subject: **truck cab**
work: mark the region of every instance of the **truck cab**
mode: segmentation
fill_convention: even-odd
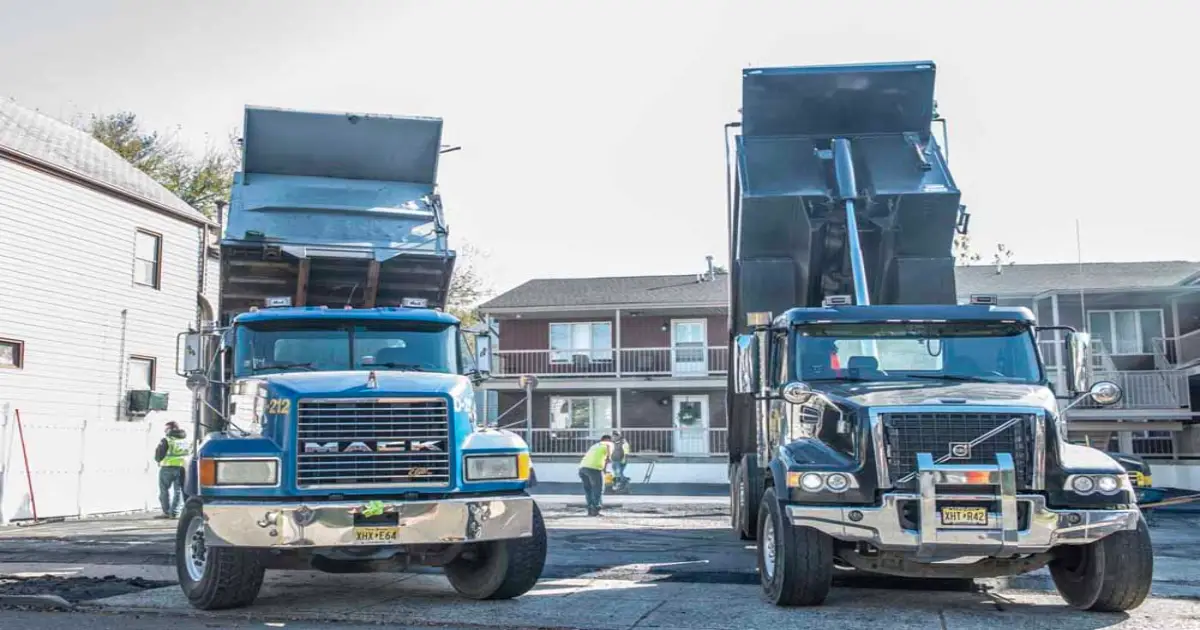
[[[221,250],[221,319],[203,330],[186,333],[181,367],[197,400],[197,442],[187,477],[189,497],[178,527],[176,557],[181,588],[195,607],[210,610],[252,604],[268,568],[313,568],[334,572],[393,570],[418,565],[442,567],[456,591],[472,599],[504,599],[522,595],[535,585],[544,565],[547,541],[540,511],[527,490],[531,470],[528,444],[516,434],[483,426],[476,417],[475,385],[488,376],[486,335],[469,339],[454,316],[443,311],[455,262],[434,184],[441,120],[247,108],[243,171],[237,175]]]
[[[935,64],[924,61],[858,65],[751,69],[744,71],[742,119],[729,163],[731,251],[729,417],[732,526],[743,539],[756,540],[761,584],[767,598],[780,606],[819,605],[829,592],[835,569],[918,578],[980,578],[1016,575],[1047,566],[1063,599],[1082,610],[1115,611],[1137,608],[1149,593],[1154,566],[1149,536],[1126,471],[1112,456],[1068,441],[1064,412],[1085,399],[1111,406],[1123,396],[1117,384],[1090,381],[1089,336],[1066,327],[1039,328],[1027,308],[998,306],[995,296],[975,296],[959,305],[954,276],[953,237],[966,232],[968,217],[932,127],[939,118],[933,98]],[[1066,391],[1055,391],[1037,347],[1041,331],[1060,337],[1066,362]]]

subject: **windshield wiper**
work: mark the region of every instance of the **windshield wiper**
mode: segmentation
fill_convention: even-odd
[[[273,363],[261,365],[251,368],[251,371],[256,373],[261,371],[275,369],[280,369],[303,368],[311,370],[315,370],[315,365],[311,362],[305,363]]]
[[[398,369],[410,371],[425,372],[432,372],[432,370],[427,369],[418,364],[410,364],[394,362],[378,362],[363,366],[364,368],[383,367],[394,369]]]
[[[928,374],[905,374],[904,377],[914,379],[943,380],[953,381],[974,382],[1004,382],[1000,379],[1007,379],[1011,377],[993,377],[978,375],[973,376],[971,375],[945,374],[940,375]]]
[[[880,380],[883,379],[874,379],[850,375],[845,375],[836,377],[822,378],[807,379],[807,382],[845,381],[848,382],[864,382]]]

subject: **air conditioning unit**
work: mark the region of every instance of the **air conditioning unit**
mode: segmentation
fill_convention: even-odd
[[[128,413],[133,416],[145,416],[151,411],[166,411],[168,408],[169,396],[169,392],[159,392],[148,390],[132,390],[128,392]]]

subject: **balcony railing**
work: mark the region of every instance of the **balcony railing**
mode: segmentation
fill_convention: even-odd
[[[691,428],[677,427],[673,428],[626,428],[618,429],[629,443],[632,456],[693,457],[721,456],[728,453],[727,428]],[[581,456],[604,434],[611,434],[612,429],[558,429],[536,428],[531,430],[513,429],[517,433],[525,435],[534,455],[545,455]]]
[[[528,374],[539,376],[579,377],[584,376],[653,376],[704,377],[726,373],[728,368],[728,347],[681,347],[677,348],[638,348],[559,350],[499,350],[494,353],[495,363],[493,376],[512,377]]]
[[[1146,410],[1189,409],[1191,401],[1187,374],[1181,371],[1165,370],[1130,371],[1096,371],[1091,374],[1093,382],[1104,380],[1117,383],[1123,390],[1122,400],[1106,408],[1088,399],[1077,405],[1075,409],[1095,409],[1104,408],[1111,409]],[[1061,388],[1065,382],[1057,369],[1049,368],[1049,377]]]

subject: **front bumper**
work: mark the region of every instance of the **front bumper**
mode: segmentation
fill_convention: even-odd
[[[203,505],[206,545],[217,547],[298,548],[358,546],[387,546],[479,542],[532,536],[534,500],[529,496],[474,497],[444,500],[385,503],[382,519],[367,523],[359,519],[359,528],[395,528],[394,537],[356,540],[356,514],[364,508],[363,502],[273,503],[214,500]]]
[[[838,540],[868,543],[882,550],[915,553],[919,559],[971,556],[997,557],[1045,552],[1058,545],[1092,543],[1116,532],[1136,529],[1140,516],[1138,508],[1106,510],[1055,510],[1047,508],[1044,497],[1037,495],[1018,495],[1015,491],[1015,475],[1011,457],[1001,454],[996,466],[962,465],[936,465],[928,455],[918,458],[919,493],[885,493],[881,507],[854,507],[787,505],[786,512],[792,525],[815,528]],[[941,526],[938,510],[939,504],[957,501],[981,501],[999,503],[1000,512],[989,512],[987,526]],[[967,471],[989,473],[988,482],[1000,490],[993,494],[937,494],[936,487],[962,481],[961,477],[948,478]],[[910,501],[917,506],[916,528],[905,527],[901,507]],[[1023,503],[1028,516],[1019,520],[1019,506]]]

